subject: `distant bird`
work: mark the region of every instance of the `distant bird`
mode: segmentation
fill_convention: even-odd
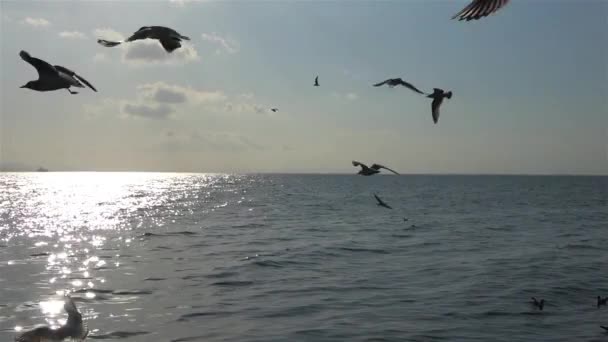
[[[425,94],[420,90],[416,88],[416,87],[409,83],[404,81],[400,78],[395,78],[393,79],[388,79],[382,82],[373,85],[373,86],[378,87],[383,85],[386,84],[391,88],[395,87],[395,86],[399,85],[403,86],[420,94]]]
[[[403,218],[403,221],[406,222],[409,220],[407,218]]]
[[[454,19],[458,18],[459,21],[465,20],[467,21],[480,19],[489,15],[496,12],[504,6],[510,1],[508,0],[473,0],[471,3],[451,18]]]
[[[123,41],[110,41],[102,39],[97,40],[98,43],[106,47],[112,47],[128,42],[146,39],[157,39],[166,51],[170,53],[181,47],[181,40],[190,40],[190,38],[182,35],[170,28],[159,26],[145,26],[142,27],[127,39]]]
[[[316,76],[314,86],[318,86],[316,87],[320,86],[318,82],[318,76]]]
[[[75,87],[84,88],[83,83],[96,92],[98,91],[87,81],[82,77],[78,75],[74,72],[64,67],[57,65],[53,66],[46,62],[40,59],[32,57],[30,54],[22,50],[19,55],[25,61],[33,66],[38,71],[38,80],[30,81],[19,88],[26,88],[38,91],[51,91],[61,89],[66,89],[72,94],[78,94],[78,92],[72,91],[68,88]]]
[[[15,338],[15,342],[59,342],[69,338],[73,341],[84,341],[88,335],[89,331],[82,319],[82,317],[71,297],[66,296],[66,301],[64,305],[64,310],[69,314],[65,324],[57,329],[52,329],[47,326],[41,326],[25,332]]]
[[[545,299],[538,300],[534,297],[532,297],[532,304],[541,311],[543,310],[545,301],[543,300]]]
[[[273,112],[277,112],[278,110],[278,108],[272,108],[271,111]]]
[[[605,306],[608,305],[608,297],[602,298],[600,297],[602,296],[597,296],[597,306],[598,308],[603,305]]]
[[[388,205],[383,201],[375,194],[374,195],[374,196],[376,199],[378,203],[376,204],[379,206],[380,206],[390,209],[394,209]]]
[[[444,90],[438,88],[434,88],[434,92],[433,93],[428,95],[427,97],[433,99],[432,104],[432,115],[434,123],[437,124],[437,123],[439,119],[440,112],[439,110],[444,98],[446,98],[451,99],[452,95],[452,91],[444,92]]]
[[[357,161],[352,161],[352,165],[356,167],[360,165],[361,168],[358,173],[359,174],[365,176],[370,176],[375,174],[380,173],[380,169],[385,169],[394,173],[395,174],[399,175],[400,174],[391,169],[379,164],[374,164],[370,167],[364,164]]]
[[[606,326],[600,326],[601,328],[608,332],[608,327]]]

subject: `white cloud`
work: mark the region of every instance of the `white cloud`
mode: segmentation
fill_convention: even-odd
[[[125,39],[125,36],[118,32],[110,28],[98,28],[93,31],[94,36],[98,39],[103,39],[113,41],[121,41]]]
[[[78,31],[63,31],[59,33],[59,35],[61,38],[72,39],[85,39],[87,38],[86,34],[83,33]]]
[[[354,93],[349,93],[345,95],[346,99],[353,101],[357,99],[358,97],[358,95]]]
[[[189,3],[201,3],[210,1],[208,0],[169,0],[169,2],[178,6],[183,6]]]
[[[51,25],[51,23],[47,20],[43,18],[37,18],[27,17],[22,20],[22,23],[30,26],[38,28],[41,27],[46,27]]]
[[[165,120],[171,118],[171,114],[174,112],[174,108],[168,105],[164,104],[151,105],[147,104],[139,103],[133,103],[127,102],[122,104],[121,108],[121,112],[127,116],[134,117],[141,117],[150,119]]]
[[[237,53],[239,50],[239,45],[236,40],[220,36],[219,34],[214,32],[210,33],[202,33],[201,36],[203,40],[213,44],[218,45],[221,49],[216,50],[216,53],[220,53],[222,50],[229,53]]]
[[[139,85],[137,88],[143,98],[161,103],[187,103],[195,104],[221,102],[227,99],[227,97],[222,91],[212,91],[198,90],[191,87],[185,87],[177,85],[172,85],[161,82]]]

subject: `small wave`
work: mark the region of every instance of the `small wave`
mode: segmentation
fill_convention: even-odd
[[[253,282],[251,281],[223,281],[219,282],[216,282],[211,284],[211,285],[220,286],[231,286],[229,287],[238,286],[248,286],[253,284]]]
[[[48,256],[52,253],[45,252],[40,253],[30,254],[30,257],[35,257]]]
[[[91,288],[89,289],[79,289],[74,291],[74,293],[85,293],[89,292],[97,294],[107,294],[115,292],[113,291],[115,290],[101,289],[97,289]]]
[[[114,331],[116,332],[111,332],[106,334],[96,335],[89,335],[88,338],[93,339],[123,339],[132,337],[137,336],[150,334],[150,332],[146,331]]]
[[[351,252],[364,252],[378,254],[391,254],[388,251],[380,249],[360,248],[342,247],[338,248],[338,249]]]
[[[239,273],[235,272],[231,272],[225,271],[227,272],[223,272],[208,274],[203,277],[214,279],[217,278],[225,278],[233,276],[235,276]]]
[[[233,314],[230,312],[210,311],[212,312],[198,312],[181,315],[176,321],[177,321],[181,322],[190,320],[192,318],[202,317],[215,316],[220,316]]]
[[[148,290],[119,290],[111,292],[114,295],[148,295],[153,293],[152,291]]]
[[[165,280],[168,278],[164,278],[148,277],[150,278],[145,278],[144,281],[160,281]]]
[[[169,342],[184,342],[195,341],[199,341],[207,336],[191,336],[193,337],[189,337],[174,339]]]
[[[270,260],[262,260],[260,261],[255,261],[251,264],[256,265],[262,267],[271,267],[278,268],[285,267],[279,262],[278,262]]]

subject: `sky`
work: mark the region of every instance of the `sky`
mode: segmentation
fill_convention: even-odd
[[[402,173],[535,174],[608,174],[608,0],[514,0],[493,16],[469,23],[449,19],[467,4],[468,0],[332,1],[267,1],[249,0],[215,1],[174,0],[126,1],[0,1],[0,169],[45,167],[51,170],[88,171],[265,172],[354,173],[351,160],[384,164]],[[79,88],[76,96],[65,91],[37,92],[19,87],[37,78],[36,70],[18,57],[21,49],[54,65],[66,66],[92,83],[99,92]],[[143,26],[167,26],[192,39],[169,55],[153,39],[107,48],[96,43],[96,39],[123,39]],[[435,87],[453,91],[453,97],[443,103],[439,123],[432,124],[430,99],[403,88],[372,87],[374,83],[398,76],[429,93]],[[316,74],[322,86],[312,87]]]

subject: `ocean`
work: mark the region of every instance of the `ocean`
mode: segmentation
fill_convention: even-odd
[[[608,296],[608,177],[540,176],[455,176],[257,175],[133,173],[44,173],[0,173],[0,341],[13,341],[15,330],[41,324],[59,325],[66,315],[56,301],[67,291],[75,299],[91,332],[89,340],[126,341],[237,341],[241,342],[298,341],[608,341],[608,334],[598,326],[608,324],[608,307],[596,308],[596,296]],[[547,301],[543,312],[529,305],[531,296]],[[392,211],[375,205],[374,192],[392,207]]]

